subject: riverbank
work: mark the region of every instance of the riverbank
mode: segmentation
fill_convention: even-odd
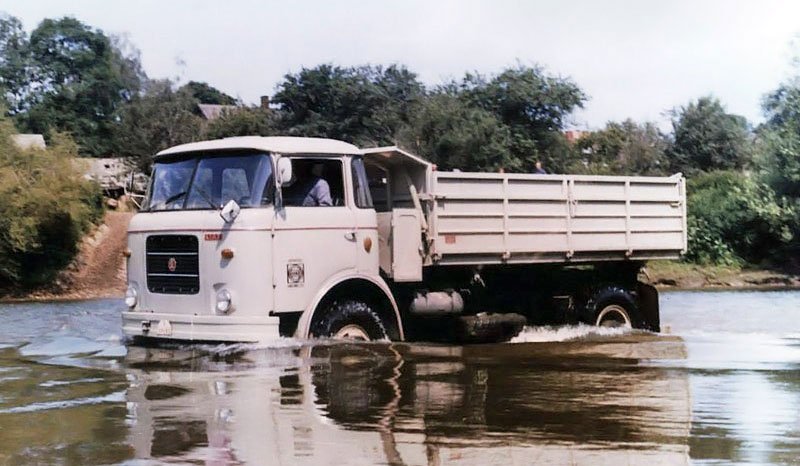
[[[62,301],[105,298],[120,298],[124,295],[126,284],[124,253],[127,227],[133,212],[108,211],[104,218],[104,222],[82,241],[79,254],[69,267],[61,273],[51,285],[31,290],[0,290],[0,302],[49,301]],[[769,270],[714,266],[703,266],[674,261],[651,261],[645,269],[650,282],[660,289],[689,290],[712,289],[755,289],[800,288],[800,275],[787,274]]]
[[[651,261],[646,268],[646,274],[650,282],[660,289],[693,290],[724,289],[765,289],[788,288],[800,288],[800,275],[784,273],[766,269],[719,266],[704,266],[674,261]]]
[[[0,302],[49,301],[63,301],[102,298],[119,298],[124,296],[126,286],[125,263],[123,252],[126,247],[127,227],[133,212],[124,212],[110,211],[105,214],[103,223],[97,227],[83,239],[76,257],[68,267],[57,276],[53,283],[31,290],[10,289],[0,290]]]

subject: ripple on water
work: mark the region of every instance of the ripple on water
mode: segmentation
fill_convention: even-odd
[[[20,353],[24,356],[57,356],[73,354],[81,354],[96,353],[102,351],[108,347],[108,342],[92,340],[80,337],[70,336],[60,336],[53,339],[33,342],[26,345],[20,349]]]
[[[29,413],[48,410],[72,408],[81,406],[105,403],[121,403],[126,401],[125,398],[126,391],[122,390],[101,396],[86,397],[82,398],[38,402],[2,409],[0,409],[0,414],[14,414]]]

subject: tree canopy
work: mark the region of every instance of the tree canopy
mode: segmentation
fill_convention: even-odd
[[[719,100],[713,97],[706,96],[674,110],[672,122],[674,137],[669,156],[674,169],[686,173],[695,173],[699,171],[741,169],[750,161],[751,153],[748,124],[744,117],[727,113]]]
[[[74,137],[82,153],[94,156],[111,153],[115,125],[114,116],[118,109],[138,92],[145,78],[136,52],[125,54],[119,41],[73,18],[45,19],[26,38],[16,18],[0,18],[0,45],[7,53],[0,68],[10,113],[14,115],[17,126],[24,131],[44,134],[49,138],[56,132],[68,132]]]
[[[273,99],[280,111],[280,126],[289,135],[324,137],[340,139],[364,146],[378,146],[392,143],[401,125],[408,122],[411,106],[424,95],[424,89],[414,73],[401,66],[393,65],[386,67],[378,66],[344,67],[325,64],[312,68],[304,68],[298,73],[286,75],[279,85]]]
[[[195,81],[190,81],[181,87],[185,90],[200,103],[205,104],[230,105],[237,105],[237,100],[229,95],[209,85],[208,83]]]
[[[581,161],[571,167],[571,171],[577,172],[601,174],[630,174],[663,175],[667,173],[665,153],[669,145],[668,141],[655,124],[649,122],[640,124],[629,119],[622,122],[609,122],[604,129],[590,133],[578,140],[576,144],[582,155]]]

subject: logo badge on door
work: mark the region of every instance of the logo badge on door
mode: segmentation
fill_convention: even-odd
[[[170,272],[175,272],[177,268],[177,261],[174,257],[170,257],[167,263],[167,267]]]
[[[290,261],[287,265],[287,285],[290,287],[299,287],[303,286],[304,282],[304,264],[299,261]]]

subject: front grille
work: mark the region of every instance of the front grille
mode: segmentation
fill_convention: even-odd
[[[197,294],[199,290],[199,269],[198,240],[196,236],[190,235],[154,235],[148,237],[146,241],[146,261],[148,290],[153,293],[170,294]]]

